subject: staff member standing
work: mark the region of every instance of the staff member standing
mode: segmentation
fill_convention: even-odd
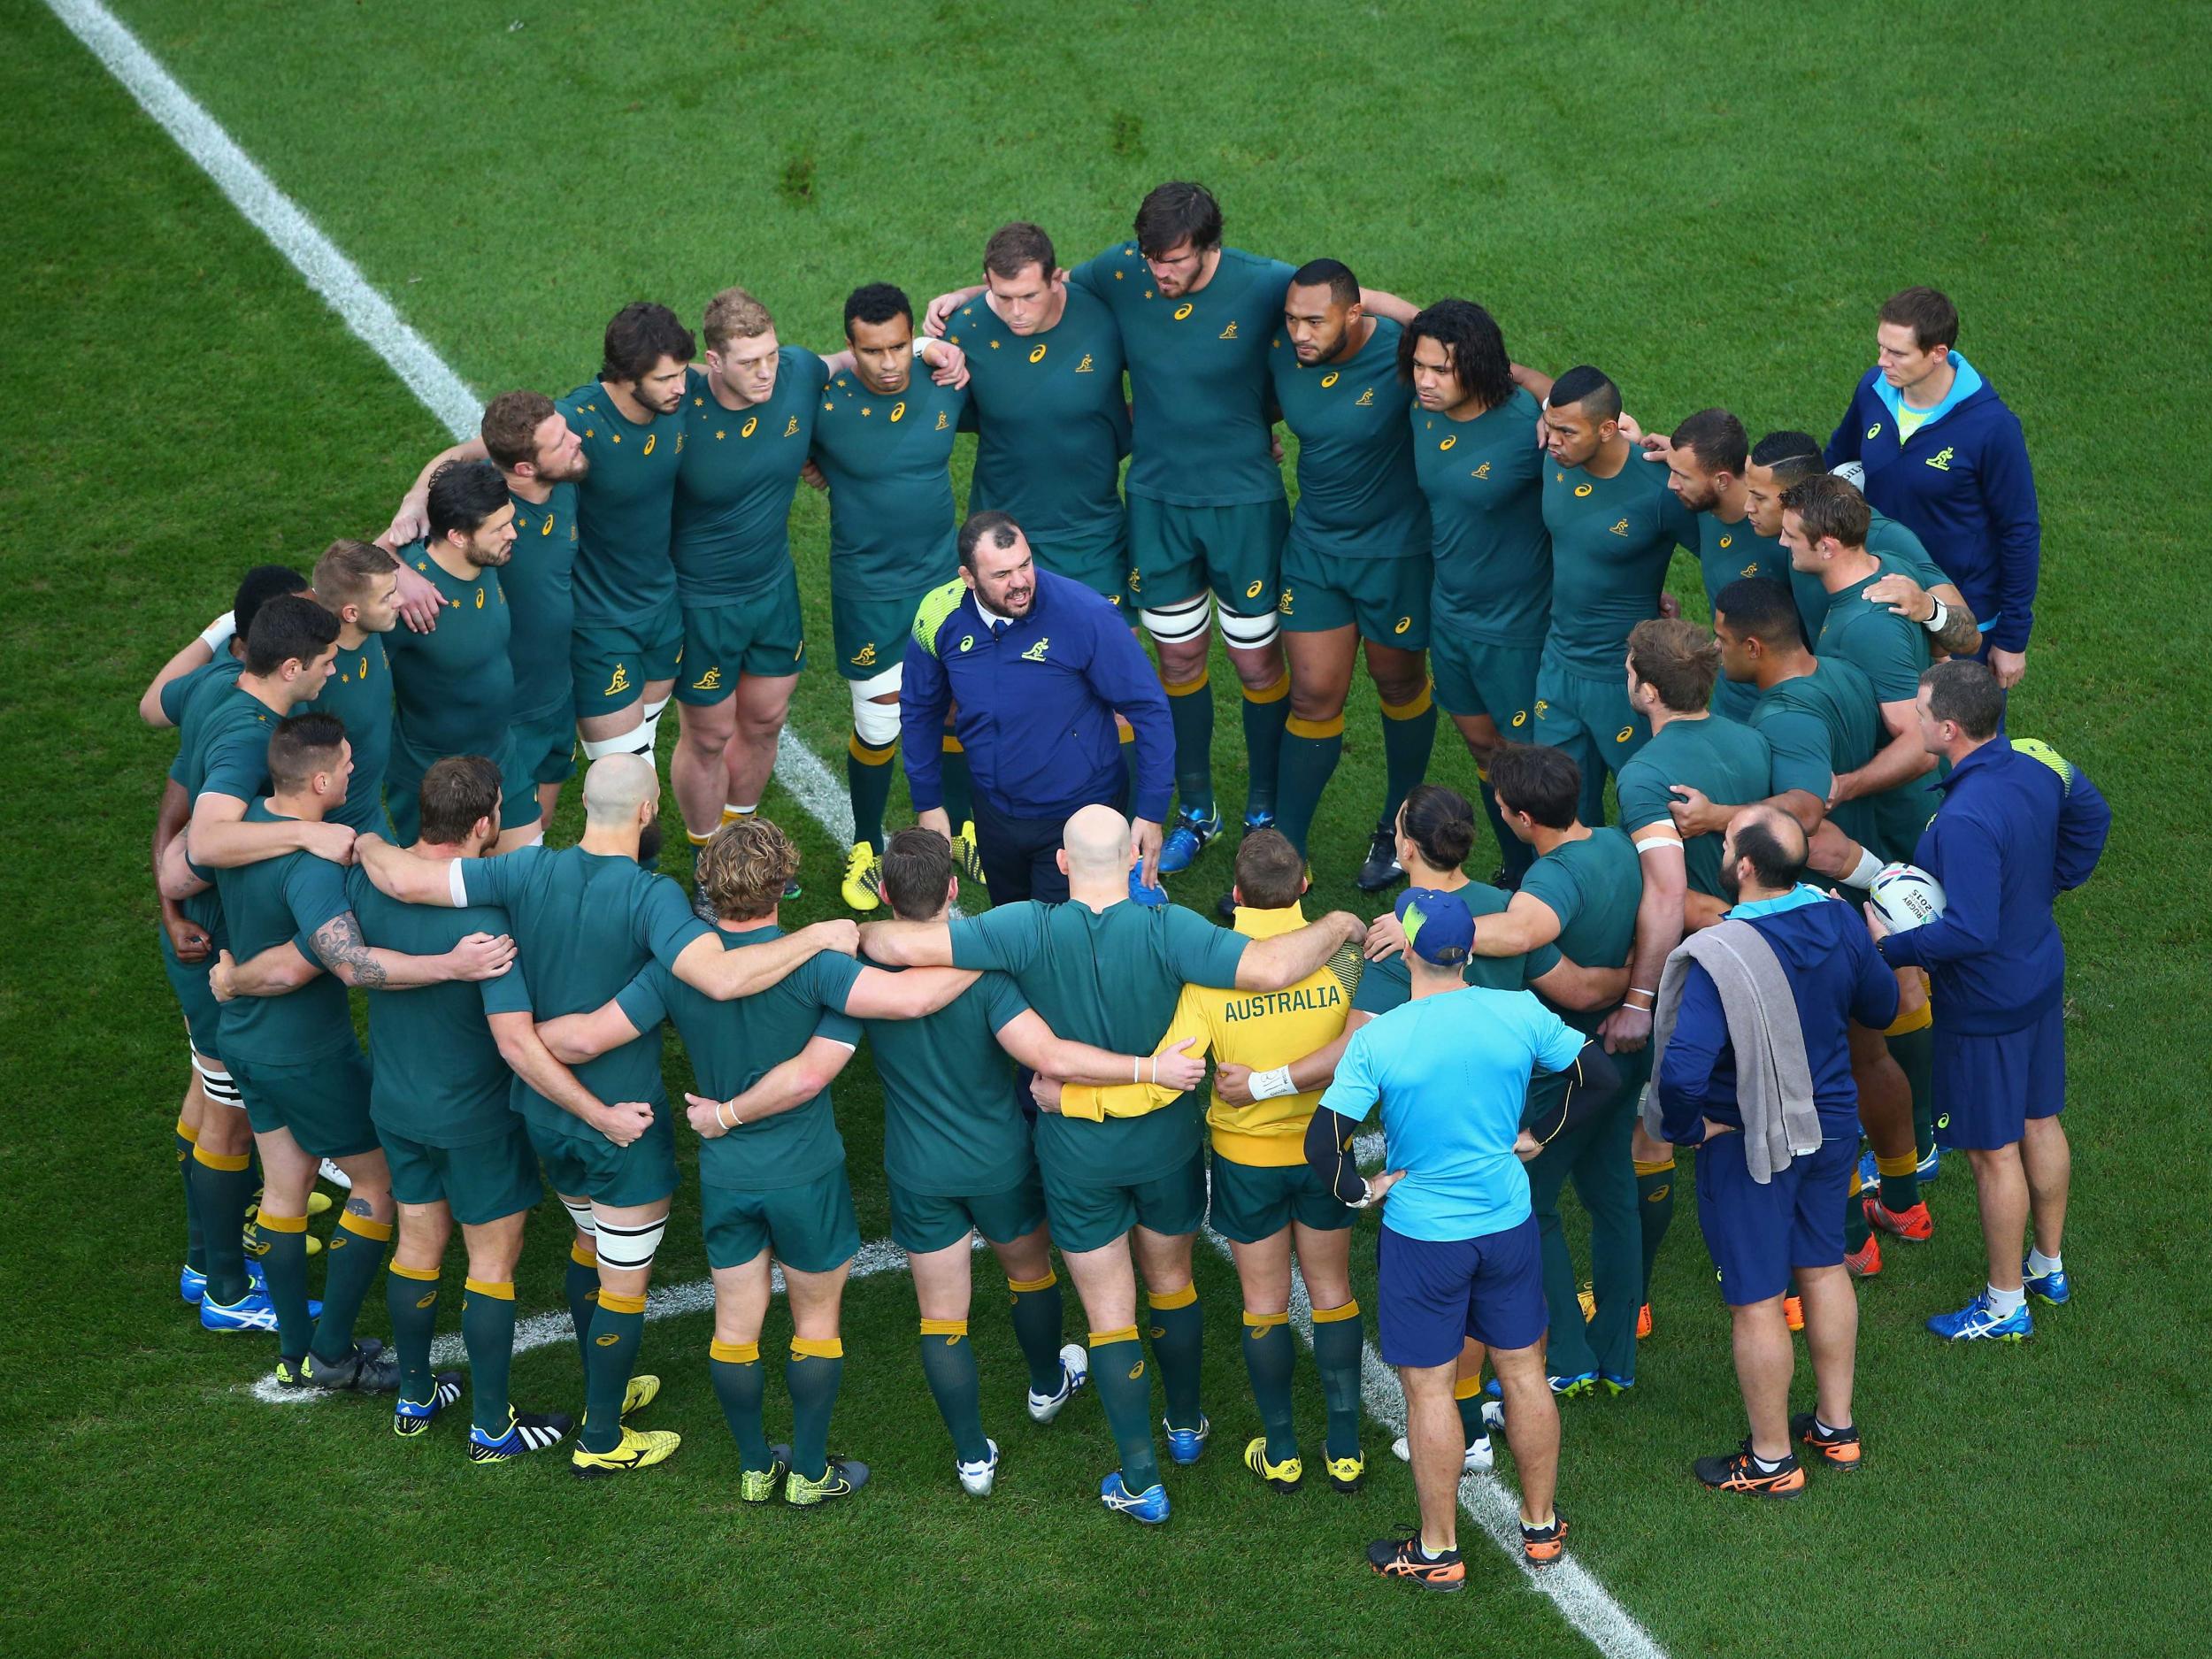
[[[1708,1488],[1750,1495],[1794,1497],[1806,1485],[1793,1435],[1839,1470],[1857,1468],[1861,1444],[1850,1409],[1858,1310],[1845,1258],[1844,1203],[1859,1145],[1858,1094],[1851,1067],[1849,1021],[1879,1030],[1896,1018],[1898,987],[1851,909],[1801,880],[1809,847],[1801,826],[1778,808],[1763,804],[1741,810],[1722,840],[1718,885],[1732,906],[1717,926],[1693,934],[1668,957],[1658,990],[1653,1099],[1646,1107],[1646,1129],[1667,1143],[1695,1146],[1698,1216],[1733,1321],[1733,1353],[1752,1432],[1739,1452],[1697,1459],[1694,1471]],[[1794,1275],[1818,1388],[1816,1413],[1788,1418],[1793,1353],[1783,1303]]]
[[[1172,790],[1174,745],[1165,696],[1146,656],[1115,607],[1079,582],[1035,570],[1028,541],[1011,516],[984,511],[970,516],[957,536],[961,578],[930,593],[919,607],[907,649],[902,704],[906,771],[919,823],[950,836],[953,828],[942,805],[939,737],[949,709],[974,785],[978,851],[992,902],[1066,901],[1068,879],[1056,863],[1065,823],[1079,808],[1097,803],[1128,811],[1141,864],[1131,888],[1149,888],[1155,903],[1162,826]],[[1124,764],[1117,714],[1134,733],[1134,767]]]
[[[1505,1429],[1521,1482],[1522,1555],[1530,1568],[1548,1568],[1562,1558],[1568,1525],[1554,1508],[1559,1442],[1558,1409],[1546,1380],[1543,1340],[1548,1324],[1540,1247],[1526,1174],[1516,1153],[1531,1073],[1570,1071],[1598,1098],[1621,1086],[1612,1061],[1530,995],[1464,986],[1460,975],[1474,945],[1474,918],[1458,894],[1412,888],[1396,906],[1407,942],[1410,999],[1355,1033],[1306,1133],[1307,1160],[1341,1201],[1361,1209],[1393,1194],[1379,1243],[1378,1333],[1384,1359],[1399,1369],[1422,1520],[1411,1535],[1371,1544],[1368,1561],[1375,1572],[1445,1592],[1463,1588],[1466,1575],[1455,1540],[1456,1498],[1466,1443],[1454,1389],[1464,1339],[1487,1347],[1504,1397]],[[1371,1180],[1361,1177],[1348,1148],[1355,1129],[1380,1104],[1390,1171]]]
[[[1863,490],[1874,509],[1913,530],[1979,619],[1990,664],[2003,688],[2017,683],[2024,671],[2040,557],[2040,514],[2021,423],[1955,347],[1960,318],[1953,302],[1939,289],[1914,287],[1890,297],[1880,309],[1877,331],[1878,364],[1863,377],[1824,451],[1830,467],[1854,462],[1863,470]]]
[[[1887,934],[1870,906],[1869,917],[1883,956],[1892,967],[1923,966],[1932,979],[1934,1095],[1948,1116],[1939,1138],[1966,1151],[1974,1171],[1988,1267],[1987,1286],[1960,1310],[1931,1317],[1928,1329],[1948,1340],[2018,1340],[2033,1333],[2025,1293],[2058,1304],[2070,1296],[2060,1247],[2070,1179],[2070,1148],[2057,1118],[2064,1103],[2063,947],[2052,910],[2056,894],[2081,886],[2094,870],[2111,827],[2111,810],[2091,780],[2045,745],[2029,741],[1998,741],[2005,696],[1989,666],[1955,657],[1922,673],[1916,710],[1926,749],[1950,764],[1940,807],[1919,841],[1914,861],[1942,884],[1947,904],[1942,915],[1912,930]],[[2021,1261],[2031,1210],[2035,1248]]]

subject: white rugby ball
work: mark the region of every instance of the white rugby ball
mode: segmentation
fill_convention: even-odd
[[[1886,927],[1893,933],[1909,932],[1943,915],[1947,899],[1940,883],[1928,872],[1908,864],[1890,864],[1878,872],[1870,891],[1870,901]]]
[[[1831,469],[1832,474],[1844,479],[1863,492],[1864,482],[1864,466],[1860,461],[1847,460]]]

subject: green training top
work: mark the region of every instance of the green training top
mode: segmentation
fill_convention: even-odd
[[[633,858],[536,846],[461,864],[467,903],[504,909],[538,1020],[595,1010],[618,995],[649,959],[669,966],[690,942],[709,931],[692,913],[682,888],[672,879],[641,869]],[[657,1108],[652,1133],[671,1137],[658,1038],[646,1036],[572,1068],[580,1080],[605,1104],[642,1101]],[[569,1133],[584,1131],[579,1120],[516,1079],[513,1085],[514,1107],[533,1121]]]
[[[1540,642],[1549,626],[1553,580],[1550,535],[1544,520],[1541,480],[1549,461],[1533,440],[1540,406],[1527,390],[1516,387],[1508,401],[1463,423],[1413,404],[1409,415],[1417,479],[1430,510],[1434,563],[1433,625],[1437,630],[1486,642],[1528,646]]]
[[[767,401],[743,410],[730,410],[717,396],[707,373],[694,366],[687,376],[683,453],[677,480],[672,551],[679,592],[686,606],[706,607],[741,601],[775,582],[792,566],[787,523],[801,471],[807,460],[827,373],[824,360],[803,348],[781,347],[774,388]]]
[[[954,965],[1008,972],[1056,1035],[1120,1053],[1148,1056],[1170,1025],[1184,984],[1231,988],[1248,940],[1176,904],[1150,908],[1120,901],[1098,912],[1074,902],[1047,904],[1025,900],[949,923]],[[1195,1094],[1187,1093],[1172,1104],[1143,1116],[1091,1123],[1045,1113],[1037,1120],[1036,1148],[1041,1163],[1065,1179],[1102,1186],[1141,1184],[1174,1171],[1198,1151],[1202,1128]]]
[[[1671,720],[1622,766],[1617,779],[1620,827],[1632,834],[1650,825],[1671,823],[1671,785],[1682,784],[1702,790],[1712,800],[1735,805],[1763,799],[1769,792],[1772,760],[1768,741],[1758,732],[1723,716],[1708,714],[1705,718]],[[1722,897],[1718,878],[1723,835],[1706,833],[1684,841],[1686,883],[1691,891]]]
[[[349,910],[344,867],[303,850],[215,872],[234,958],[241,963],[289,939],[311,964],[321,964],[312,941],[316,931]],[[219,1042],[225,1061],[292,1065],[327,1058],[356,1044],[346,987],[334,975],[323,972],[290,994],[265,997],[239,997],[220,1005]],[[256,824],[290,821],[257,799],[249,805],[244,821]]]
[[[905,1189],[924,1194],[965,1197],[1005,1192],[1023,1181],[1033,1161],[1017,1067],[995,1034],[1029,1009],[1028,1002],[1011,978],[995,971],[985,975],[943,1009],[921,1019],[864,1021],[885,1094],[885,1164],[889,1177]]]
[[[1467,985],[1509,992],[1521,990],[1557,965],[1563,954],[1555,945],[1546,945],[1518,956],[1491,957],[1471,956],[1462,968],[1461,979]],[[1410,1001],[1410,971],[1402,954],[1365,963],[1352,1003],[1354,1010],[1379,1016]],[[1509,903],[1509,895],[1486,883],[1472,881],[1453,890],[1463,900],[1471,915],[1478,917],[1502,912]]]
[[[1089,292],[1070,283],[1063,317],[1051,329],[1025,336],[1015,334],[979,296],[949,319],[946,338],[965,352],[972,378],[968,389],[979,436],[968,510],[1010,512],[1033,543],[1081,542],[1119,536],[1124,511],[1119,488],[1120,461],[1130,450],[1131,429],[1123,383],[1124,358],[1120,335],[1107,305]]]
[[[358,831],[382,831],[387,822],[382,799],[384,778],[391,750],[395,720],[393,680],[383,635],[370,634],[352,650],[340,646],[332,676],[325,682],[313,705],[314,710],[336,715],[345,726],[353,767],[345,800],[330,816],[331,819]]]
[[[1311,556],[1372,559],[1425,556],[1430,550],[1430,514],[1413,462],[1413,436],[1405,411],[1415,405],[1411,392],[1396,373],[1401,324],[1378,317],[1368,340],[1349,360],[1303,366],[1279,321],[1272,334],[1268,359],[1276,401],[1298,443],[1296,471],[1298,495],[1289,532],[1289,541]]]
[[[446,981],[408,989],[367,990],[372,1118],[380,1130],[433,1147],[462,1147],[506,1135],[517,1124],[510,1099],[514,1080],[487,1022],[491,1014],[531,1011],[525,972],[518,963],[498,977],[480,981]],[[414,956],[442,956],[471,933],[503,934],[511,931],[506,913],[491,906],[455,909],[404,903],[382,895],[357,866],[346,872],[346,893],[367,944]]]
[[[1617,679],[1623,671],[1628,634],[1637,623],[1659,615],[1659,600],[1674,546],[1696,549],[1699,535],[1692,517],[1668,487],[1666,468],[1647,464],[1632,453],[1617,475],[1608,480],[1548,460],[1544,471],[1542,509],[1552,542],[1554,586],[1547,652],[1571,672],[1593,678]]]
[[[824,390],[815,424],[812,454],[829,482],[831,588],[833,596],[873,600],[916,596],[957,577],[956,509],[949,467],[956,434],[969,404],[967,391],[936,385],[926,365],[917,360],[903,391],[886,396],[868,390],[856,372],[839,375]]]
[[[419,543],[402,551],[407,562],[434,584],[444,603],[435,628],[417,634],[403,626],[389,636],[397,711],[394,749],[417,778],[436,759],[462,754],[496,758],[511,735],[514,709],[514,673],[509,649],[512,622],[497,569],[487,566],[466,582],[447,573]]]
[[[1926,590],[1948,583],[1949,578],[1940,570],[1914,530],[1873,511],[1866,538],[1866,548],[1885,563],[1904,572]],[[1816,573],[1796,571],[1793,566],[1789,578],[1809,649],[1816,640],[1827,611],[1828,597]]]
[[[1618,828],[1600,827],[1583,839],[1566,842],[1537,859],[1524,877],[1520,890],[1546,902],[1561,919],[1561,932],[1555,942],[1562,954],[1585,967],[1607,968],[1628,965],[1632,956],[1637,913],[1642,893],[1641,866],[1630,838]],[[1594,1033],[1611,1010],[1555,1010],[1570,1025],[1587,1034]]]
[[[227,684],[212,675],[188,704],[179,757],[181,774],[172,772],[193,802],[202,794],[217,794],[249,803],[267,793],[270,787],[267,757],[269,741],[282,717],[232,678]]]
[[[1747,516],[1733,523],[1724,523],[1712,510],[1694,514],[1699,537],[1698,551],[1701,576],[1709,616],[1722,590],[1740,579],[1785,580],[1790,570],[1789,557],[1778,539],[1758,536]],[[1711,706],[1714,711],[1738,721],[1747,721],[1758,692],[1751,683],[1731,681],[1724,675],[1717,682]]]
[[[1835,773],[1856,770],[1866,764],[1882,745],[1883,729],[1871,684],[1855,664],[1841,657],[1816,658],[1812,672],[1780,681],[1757,695],[1749,724],[1768,741],[1771,759],[1768,795],[1800,788],[1825,803]],[[1826,814],[1842,832],[1879,855],[1872,800],[1862,798],[1836,805]]]
[[[685,434],[683,410],[638,425],[619,411],[600,382],[594,380],[557,402],[557,408],[582,440],[590,469],[577,488],[579,543],[573,577],[576,620],[588,625],[634,624],[648,618],[675,597],[675,579],[670,558],[674,492]]]
[[[544,503],[534,503],[511,494],[517,538],[510,563],[499,572],[500,587],[508,601],[511,624],[508,651],[514,678],[514,718],[519,724],[573,707],[571,645],[575,611],[573,573],[579,544],[574,482],[556,483]]]
[[[725,1002],[716,1001],[682,983],[658,960],[647,963],[616,998],[623,1012],[647,1041],[666,1018],[683,1039],[701,1094],[725,1101],[756,1085],[772,1067],[797,1056],[816,1035],[852,1048],[859,1041],[861,1025],[842,1011],[860,968],[850,958],[826,951],[812,957],[776,985],[756,995]],[[805,1185],[842,1164],[845,1151],[834,1121],[830,1088],[826,1087],[801,1105],[700,1141],[700,1177],[703,1186],[757,1191]],[[713,929],[725,950],[737,950],[783,937],[780,926],[761,923],[739,932]]]
[[[165,716],[179,731],[179,748],[167,775],[190,794],[196,779],[198,733],[204,722],[204,711],[236,686],[243,664],[225,654],[176,678],[163,687],[158,700]],[[207,933],[214,949],[224,948],[227,935],[222,923],[219,900],[211,887],[177,902],[178,911]],[[164,959],[177,963],[173,944],[165,926],[156,929]]]
[[[1293,266],[1224,246],[1211,280],[1198,292],[1170,298],[1156,294],[1148,266],[1133,241],[1108,250],[1071,273],[1070,280],[1103,301],[1111,309],[1126,354],[1133,408],[1133,457],[1126,481],[1127,493],[1186,507],[1264,503],[1283,499],[1281,471],[1272,456],[1266,356],[1270,342],[1281,330],[1283,305]]]
[[[1877,574],[1832,595],[1815,649],[1818,656],[1848,661],[1865,673],[1878,703],[1915,701],[1920,675],[1932,661],[1931,638],[1925,628],[1866,598],[1864,590],[1881,576],[1901,569],[1921,580],[1920,573],[1886,558]],[[1894,858],[1909,859],[1939,800],[1933,787],[1939,773],[1932,770],[1869,799],[1874,819],[1874,840],[1877,849]],[[1886,723],[1881,728],[1883,741],[1888,737]]]

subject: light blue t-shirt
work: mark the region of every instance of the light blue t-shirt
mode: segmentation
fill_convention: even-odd
[[[1513,1152],[1532,1073],[1563,1071],[1574,1063],[1586,1040],[1531,994],[1470,987],[1407,1002],[1363,1025],[1354,1034],[1319,1104],[1349,1120],[1363,1120],[1380,1101],[1389,1169],[1407,1171],[1386,1198],[1385,1222],[1394,1233],[1430,1242],[1467,1240],[1510,1229],[1532,1214],[1526,1171]]]

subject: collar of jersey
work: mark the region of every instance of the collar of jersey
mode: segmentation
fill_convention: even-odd
[[[1965,357],[1955,350],[1951,355],[1955,373],[1951,390],[1932,410],[1913,411],[1920,419],[1915,435],[1939,421],[1983,387],[1983,379]],[[1894,419],[1899,416],[1902,394],[1878,373],[1874,389]]]
[[[1830,900],[1829,895],[1809,884],[1800,883],[1788,892],[1772,898],[1739,903],[1726,912],[1728,918],[1747,920],[1795,910]]]
[[[1239,905],[1235,910],[1234,931],[1252,939],[1263,939],[1294,931],[1307,925],[1301,901],[1283,910],[1263,910]]]

